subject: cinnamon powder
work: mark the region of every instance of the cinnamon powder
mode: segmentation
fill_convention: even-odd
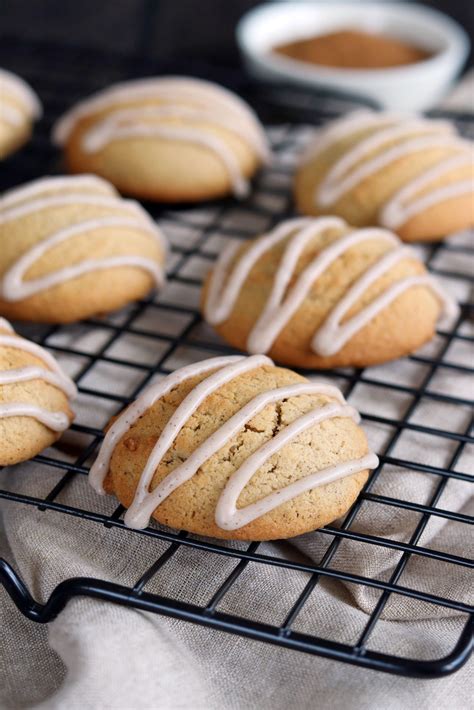
[[[277,46],[273,48],[274,52],[303,62],[325,66],[352,69],[381,69],[412,64],[428,59],[432,54],[420,48],[391,37],[380,34],[374,34],[356,30],[343,30],[326,34],[319,35]]]

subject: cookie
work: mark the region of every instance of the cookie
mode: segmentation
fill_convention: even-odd
[[[460,137],[451,123],[382,112],[358,111],[332,123],[318,133],[313,143],[302,157],[295,176],[294,193],[298,211],[307,215],[333,214],[342,217],[355,226],[378,225],[395,231],[405,241],[439,240],[456,231],[464,229],[474,224],[474,201],[473,150],[472,143]]]
[[[266,139],[261,125],[249,106],[236,95],[220,86],[206,81],[182,77],[138,79],[112,86],[79,103],[61,118],[53,129],[53,141],[64,148],[67,167],[72,172],[93,172],[109,180],[123,193],[154,201],[176,202],[209,200],[233,193],[237,197],[244,197],[249,192],[249,180],[269,155]]]
[[[66,323],[115,310],[134,300],[144,297],[153,287],[162,285],[165,254],[164,239],[158,227],[138,203],[122,199],[110,184],[96,176],[44,178],[8,192],[0,200],[0,225],[2,240],[0,255],[0,313],[10,318],[55,323]]]
[[[31,88],[21,78],[10,72],[0,68],[0,160],[5,158],[26,143],[30,138],[34,121],[40,118],[42,111],[41,105],[38,98]]]
[[[17,335],[5,319],[0,318],[0,466],[11,465],[31,458],[56,441],[69,426],[74,416],[69,403],[76,395],[75,384],[62,371],[55,359],[40,346]]]
[[[164,525],[208,536],[249,540],[265,540],[292,537],[321,527],[345,513],[355,500],[368,477],[368,470],[378,465],[377,457],[370,451],[356,411],[346,403],[338,388],[328,384],[313,382],[289,370],[276,367],[267,356],[235,356],[214,358],[184,367],[149,388],[116,419],[107,433],[98,457],[90,471],[90,481],[96,491],[114,493],[127,509],[124,523],[133,528],[145,528],[151,516]]]
[[[451,319],[457,312],[457,306],[442,290],[410,247],[403,245],[393,233],[379,228],[354,229],[337,217],[291,219],[280,224],[269,233],[252,242],[232,244],[223,252],[205,282],[202,295],[203,316],[230,345],[250,353],[267,353],[279,363],[308,368],[325,368],[345,366],[365,367],[393,359],[414,351],[433,336],[437,320],[443,310]]]

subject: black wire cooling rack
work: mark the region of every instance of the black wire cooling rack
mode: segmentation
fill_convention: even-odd
[[[44,605],[34,599],[16,571],[5,560],[0,560],[0,580],[20,611],[30,619],[44,624],[54,618],[74,596],[92,597],[196,623],[249,638],[374,669],[413,677],[438,677],[455,671],[470,657],[473,610],[455,591],[447,597],[399,583],[405,570],[413,558],[452,565],[453,580],[458,569],[473,567],[473,560],[419,543],[427,526],[433,518],[465,526],[473,524],[473,517],[438,506],[449,481],[472,482],[473,478],[458,465],[474,442],[470,426],[459,432],[425,424],[417,415],[423,405],[465,407],[470,405],[468,397],[435,388],[439,373],[466,374],[472,369],[450,358],[452,344],[471,346],[474,339],[465,328],[472,312],[464,301],[460,317],[451,330],[438,330],[439,347],[433,355],[417,354],[403,361],[423,367],[423,377],[415,387],[400,379],[375,377],[372,370],[339,370],[323,374],[337,379],[348,398],[360,384],[376,388],[381,399],[404,394],[409,402],[402,418],[382,416],[376,412],[363,412],[364,421],[387,427],[391,433],[381,453],[381,464],[340,526],[331,525],[316,533],[331,540],[317,565],[267,554],[257,542],[239,547],[153,526],[131,533],[162,541],[167,547],[132,586],[95,578],[70,578],[58,584]],[[292,212],[288,188],[292,161],[288,159],[305,132],[286,124],[270,131],[275,152],[280,156],[275,167],[259,179],[254,194],[240,206],[232,200],[179,210],[147,204],[147,208],[171,230],[191,229],[192,239],[172,240],[169,292],[134,304],[121,318],[90,319],[82,325],[90,332],[101,330],[107,334],[93,353],[73,343],[58,345],[58,336],[68,330],[56,326],[35,328],[33,337],[59,357],[66,355],[83,363],[75,375],[80,393],[98,402],[106,400],[119,412],[156,374],[169,374],[171,358],[184,346],[198,350],[201,358],[232,351],[203,329],[195,302],[201,279],[192,268],[197,262],[209,265],[214,257],[211,243],[223,238],[249,238],[256,233],[247,224],[258,219],[268,227]],[[0,49],[0,64],[19,73],[35,87],[45,105],[45,115],[29,145],[1,166],[0,191],[45,174],[60,172],[59,157],[50,144],[49,133],[53,120],[76,100],[118,79],[155,73],[161,69],[140,59],[45,43],[23,45],[14,38],[5,38]],[[391,597],[398,596],[459,614],[466,621],[452,649],[441,658],[416,658],[370,649],[370,639]],[[59,448],[36,457],[27,467],[43,466],[56,475],[54,486],[42,498],[30,495],[13,481],[7,490],[0,490],[4,504],[19,503],[72,517],[110,528],[124,528],[121,505],[110,515],[60,501],[62,492],[70,487],[73,480],[88,473],[87,462],[102,441],[101,429],[76,422],[71,428],[87,441],[72,461]],[[332,580],[380,592],[356,643],[350,644],[293,626],[322,580]],[[307,581],[288,609],[283,623],[268,623],[217,608],[249,564],[276,567],[288,573],[288,585],[293,570],[306,573]],[[182,547],[234,560],[235,565],[204,606],[146,591],[146,586]],[[201,66],[201,75],[208,75],[246,93],[266,119],[281,120],[282,116],[319,123],[353,106],[354,97],[313,94],[269,86],[256,89],[237,76],[222,76]],[[358,541],[369,556],[381,549],[396,551],[400,555],[389,578],[367,577],[342,570],[334,562],[344,540]],[[353,526],[366,503],[417,514],[409,541],[356,531]],[[425,247],[424,252],[429,269],[456,285],[473,282],[467,263],[474,253],[472,244],[452,242]],[[397,470],[419,472],[437,482],[428,502],[418,503],[375,492],[374,485],[387,465]],[[429,437],[438,444],[450,445],[450,460],[439,466],[405,459],[397,454],[397,445],[406,432]],[[137,373],[138,382],[124,394],[115,394],[113,381],[107,391],[88,384],[88,376],[98,364],[125,366]],[[113,355],[115,345],[130,334],[154,342],[160,355],[156,362],[142,362]],[[474,129],[468,116],[457,115],[456,119],[463,133]],[[152,331],[141,325],[144,313],[156,313]],[[183,300],[173,298],[174,288],[188,289],[190,294]],[[174,318],[178,325],[172,333],[159,324]],[[460,267],[449,267],[453,255]]]

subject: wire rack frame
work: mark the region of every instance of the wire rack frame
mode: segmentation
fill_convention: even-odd
[[[376,379],[362,369],[324,372],[342,382],[346,399],[360,382],[380,389],[381,394],[402,393],[411,396],[411,403],[402,418],[384,417],[368,411],[361,414],[366,421],[389,426],[394,430],[380,455],[381,465],[371,476],[358,499],[339,527],[330,524],[318,532],[331,540],[319,564],[305,563],[265,554],[255,542],[239,550],[222,543],[152,526],[132,533],[163,541],[169,545],[131,587],[95,578],[71,578],[60,582],[43,605],[34,599],[16,571],[4,560],[0,560],[0,580],[20,611],[30,619],[44,624],[54,618],[74,596],[88,596],[196,623],[265,642],[390,673],[415,677],[438,677],[456,671],[467,660],[472,649],[473,608],[465,602],[405,586],[399,582],[411,557],[422,557],[466,568],[474,567],[470,559],[418,544],[432,516],[472,526],[473,518],[437,505],[450,479],[473,483],[473,477],[456,468],[466,446],[474,442],[471,426],[458,433],[410,421],[423,400],[465,407],[473,403],[466,398],[435,391],[431,384],[440,370],[468,373],[472,370],[445,357],[452,343],[458,341],[471,345],[474,339],[462,328],[472,312],[469,303],[463,303],[460,317],[451,329],[437,331],[443,344],[435,356],[413,355],[406,359],[425,366],[424,378],[417,387]],[[55,353],[87,360],[75,377],[80,393],[112,401],[118,410],[135,398],[154,376],[169,374],[168,359],[180,348],[187,345],[212,354],[234,352],[219,341],[192,336],[200,321],[199,311],[192,305],[153,299],[153,295],[133,305],[122,322],[95,318],[83,322],[89,328],[107,330],[107,339],[92,353],[76,347],[54,344],[54,338],[62,330],[57,326],[41,328],[35,340]],[[0,189],[59,170],[57,156],[49,144],[48,133],[54,118],[77,98],[118,78],[157,70],[140,61],[54,45],[18,45],[6,39],[0,50],[1,62],[19,72],[37,88],[46,104],[46,114],[31,145],[8,162],[0,180]],[[373,651],[367,645],[391,595],[397,595],[461,613],[467,621],[449,655],[429,661]],[[294,623],[322,579],[333,579],[381,591],[380,595],[356,643],[349,644],[294,630]],[[219,611],[218,606],[250,563],[306,572],[308,581],[280,624],[270,624]],[[182,601],[146,591],[146,584],[184,547],[233,559],[237,564],[204,606]],[[57,501],[75,477],[88,474],[87,462],[101,443],[102,430],[74,423],[71,430],[87,435],[91,440],[72,461],[41,453],[29,465],[42,464],[57,472],[58,480],[47,494],[41,498],[12,489],[0,490],[0,498],[81,519],[110,528],[123,528],[123,507],[118,505],[111,516]],[[233,238],[249,238],[248,231],[225,220],[235,205],[232,200],[213,205],[209,216],[192,247],[172,246],[173,264],[168,273],[168,282],[194,287],[200,286],[200,279],[182,274],[195,256],[210,262],[213,257],[206,247],[217,232]],[[331,564],[344,539],[358,541],[371,550],[384,547],[402,553],[389,579],[384,581],[337,569]],[[408,542],[401,542],[379,535],[367,534],[351,529],[365,501],[412,511],[420,516]],[[429,501],[425,505],[374,492],[374,486],[385,465],[433,476],[438,481]],[[399,458],[393,451],[403,432],[409,430],[454,443],[454,449],[447,466],[440,467]],[[123,365],[141,372],[141,381],[125,395],[95,390],[83,383],[97,363]],[[137,335],[160,343],[163,349],[157,362],[147,364],[112,356],[109,351],[124,335]],[[432,272],[455,280],[472,283],[472,274],[437,267],[439,254],[453,252],[472,257],[473,247],[448,243],[428,246],[425,259]],[[153,333],[137,324],[146,310],[187,317],[187,322],[175,336],[155,328]],[[285,204],[277,213],[252,201],[242,207],[275,223],[291,213],[292,206],[285,188],[265,186],[266,197],[278,196]],[[146,204],[152,215],[175,225],[189,225],[189,213]],[[295,145],[296,131],[289,125],[273,134],[273,147],[278,155]],[[344,99],[335,96],[333,103],[316,113],[309,102],[313,124],[344,108]],[[464,115],[458,122],[465,133],[473,130],[474,125]],[[290,166],[279,161],[273,171],[288,176]],[[70,71],[73,67],[81,67],[81,73]],[[269,101],[275,89],[269,88]]]

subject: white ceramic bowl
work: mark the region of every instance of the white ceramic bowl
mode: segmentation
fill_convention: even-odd
[[[429,109],[440,101],[464,64],[469,48],[469,39],[462,27],[440,12],[420,5],[406,3],[364,2],[349,3],[333,1],[329,3],[301,2],[272,2],[257,7],[243,17],[237,26],[237,40],[249,72],[257,78],[333,88],[370,98],[384,108],[413,112]],[[355,28],[367,31],[384,33],[434,52],[433,56],[421,62],[404,67],[374,70],[343,69],[313,65],[272,53],[270,49],[279,44],[343,28]]]

